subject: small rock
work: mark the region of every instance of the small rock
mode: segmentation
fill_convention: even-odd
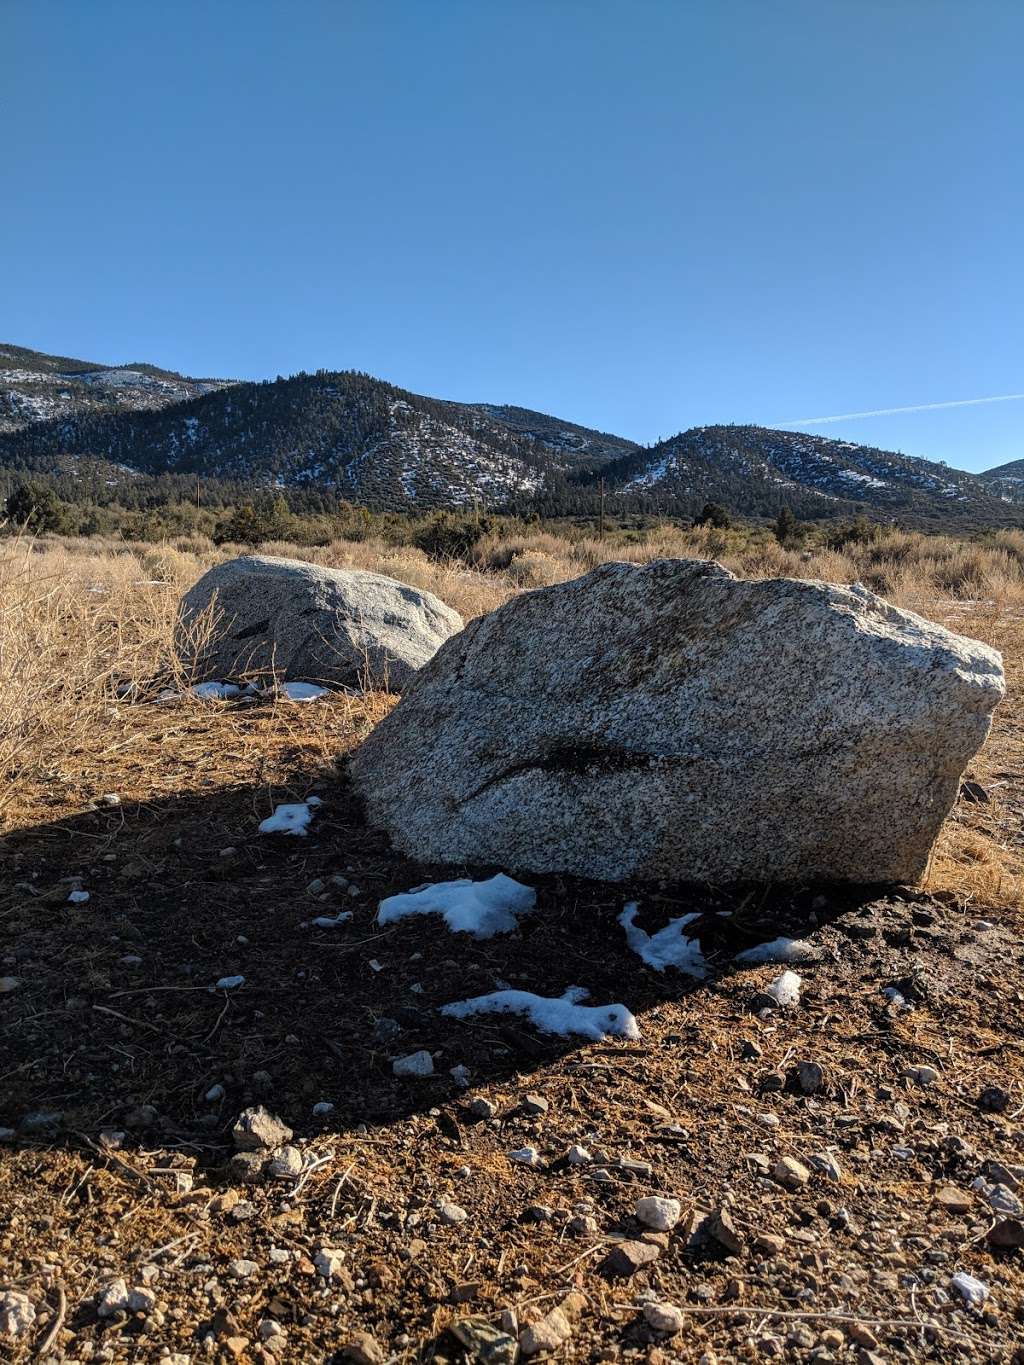
[[[958,1292],[968,1305],[980,1307],[989,1297],[989,1287],[985,1283],[965,1272],[958,1272],[951,1278],[951,1285]]]
[[[0,1335],[15,1339],[30,1333],[36,1318],[36,1311],[30,1299],[23,1293],[16,1291],[7,1291],[0,1294]]]
[[[301,1152],[294,1146],[286,1145],[270,1160],[268,1171],[271,1176],[278,1179],[287,1178],[292,1179],[301,1174],[304,1164]]]
[[[440,1204],[438,1210],[440,1221],[447,1225],[461,1224],[467,1220],[469,1215],[465,1209],[452,1202],[445,1201]]]
[[[373,1336],[365,1331],[358,1334],[343,1345],[341,1349],[341,1354],[355,1365],[382,1365],[386,1357],[385,1352]]]
[[[744,1238],[735,1225],[728,1211],[723,1208],[711,1216],[706,1225],[706,1232],[732,1255],[741,1255],[745,1246]]]
[[[939,1078],[939,1073],[936,1068],[928,1065],[923,1065],[905,1068],[903,1074],[906,1078],[923,1087],[928,1087],[936,1083]]]
[[[577,1215],[568,1222],[568,1231],[573,1235],[579,1237],[589,1237],[598,1235],[599,1226],[596,1219],[590,1215]]]
[[[878,1339],[872,1331],[865,1325],[854,1321],[846,1327],[846,1334],[851,1342],[870,1351],[878,1347],[879,1343]]]
[[[229,1262],[227,1269],[228,1275],[234,1279],[246,1279],[257,1273],[259,1267],[256,1262],[243,1258],[237,1258]]]
[[[952,1186],[945,1186],[935,1194],[935,1202],[951,1213],[959,1215],[968,1213],[974,1204],[971,1194]]]
[[[549,1108],[549,1102],[544,1096],[534,1093],[526,1095],[522,1102],[522,1108],[525,1113],[532,1115],[542,1115],[548,1112]]]
[[[266,1160],[266,1153],[262,1151],[241,1151],[234,1153],[228,1164],[228,1170],[231,1178],[239,1182],[247,1184],[254,1184],[262,1181]]]
[[[325,1279],[329,1280],[338,1276],[343,1272],[345,1257],[345,1252],[341,1249],[326,1247],[321,1247],[317,1252],[314,1258],[314,1264],[317,1270]]]
[[[567,1163],[573,1166],[581,1166],[589,1163],[592,1159],[588,1150],[582,1146],[578,1145],[573,1145],[569,1150],[566,1156]]]
[[[245,1200],[239,1200],[231,1210],[229,1215],[232,1220],[236,1222],[240,1222],[247,1221],[255,1216],[257,1212],[255,1205],[251,1201]]]
[[[780,1255],[786,1248],[786,1239],[776,1234],[762,1233],[755,1238],[754,1247],[758,1250],[770,1255]]]
[[[643,1241],[628,1240],[615,1245],[611,1250],[606,1260],[606,1268],[612,1274],[624,1277],[630,1276],[643,1267],[655,1261],[661,1253],[659,1247]]]
[[[797,1063],[794,1069],[796,1082],[800,1090],[805,1094],[810,1095],[818,1093],[822,1089],[824,1082],[824,1070],[817,1062],[804,1060]]]
[[[0,977],[0,994],[5,994],[12,993],[20,987],[21,983],[19,978],[11,976]]]
[[[434,1073],[433,1059],[430,1053],[424,1049],[394,1060],[392,1070],[395,1076],[399,1077],[422,1078],[430,1076]]]
[[[788,1189],[795,1189],[806,1185],[810,1177],[810,1171],[794,1158],[786,1156],[780,1159],[771,1170],[772,1178],[778,1183]]]
[[[518,1350],[518,1323],[513,1313],[508,1327],[503,1313],[501,1330],[483,1318],[473,1317],[465,1318],[452,1323],[449,1330],[465,1351],[467,1360],[478,1365],[514,1365]]]
[[[509,1153],[509,1159],[515,1163],[532,1167],[540,1166],[540,1157],[537,1149],[531,1146],[528,1146],[523,1148],[515,1150]]]
[[[449,1073],[456,1085],[462,1089],[468,1088],[471,1080],[471,1073],[465,1065],[459,1064],[449,1068]]]
[[[990,1246],[1006,1249],[1014,1249],[1024,1247],[1024,1222],[1017,1218],[1006,1218],[997,1222],[987,1233],[987,1240]]]
[[[653,1174],[653,1168],[650,1162],[622,1156],[617,1164],[620,1171],[638,1180],[649,1180]]]
[[[331,1102],[325,1101],[321,1101],[314,1104],[312,1108],[312,1114],[317,1117],[323,1117],[333,1112],[336,1106]]]
[[[215,984],[215,989],[222,990],[234,990],[245,984],[245,976],[240,975],[233,975],[225,976],[217,980]]]
[[[106,1285],[98,1296],[96,1308],[97,1315],[102,1318],[111,1317],[120,1312],[127,1312],[129,1308],[129,1290],[123,1278],[117,1278]]]
[[[678,1222],[681,1215],[681,1206],[678,1200],[656,1196],[647,1196],[638,1200],[635,1206],[635,1216],[644,1225],[656,1231],[670,1231]]]
[[[991,1086],[985,1088],[978,1097],[978,1104],[981,1109],[990,1112],[1000,1113],[1005,1111],[1009,1105],[1010,1099],[1009,1093],[1000,1086]]]
[[[519,1335],[519,1347],[522,1355],[531,1356],[544,1351],[554,1351],[568,1341],[572,1334],[571,1324],[560,1308],[556,1307],[538,1321],[525,1326]]]
[[[842,1171],[836,1158],[831,1152],[823,1151],[809,1156],[809,1166],[822,1173],[829,1179],[837,1183],[842,1182]]]
[[[644,1307],[643,1311],[646,1322],[653,1330],[664,1334],[673,1335],[682,1330],[685,1320],[683,1312],[673,1304],[662,1302],[647,1302]]]
[[[211,1103],[215,1103],[224,1098],[226,1093],[225,1088],[222,1084],[216,1083],[205,1093],[205,1100]]]
[[[293,1135],[292,1130],[262,1106],[247,1109],[241,1113],[232,1130],[234,1142],[237,1150],[242,1151],[272,1150],[289,1142]]]
[[[127,1306],[131,1312],[141,1312],[148,1316],[155,1309],[157,1301],[157,1295],[150,1289],[144,1286],[135,1286],[128,1291]]]
[[[498,1106],[493,1102],[487,1098],[478,1096],[473,1099],[468,1106],[470,1112],[473,1116],[485,1119],[493,1118],[498,1113]]]
[[[375,1023],[373,1031],[374,1040],[379,1043],[387,1045],[399,1037],[402,1031],[401,1026],[395,1019],[388,1017],[381,1017]]]

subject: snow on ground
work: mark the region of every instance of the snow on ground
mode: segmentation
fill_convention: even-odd
[[[794,972],[786,970],[767,987],[767,994],[774,998],[781,1007],[794,1006],[799,1003],[802,978]]]
[[[685,926],[700,916],[695,913],[673,919],[652,936],[635,924],[638,907],[637,902],[629,902],[618,918],[625,931],[628,945],[647,965],[660,972],[670,966],[701,980],[706,974],[704,960],[698,940],[686,938],[682,932]]]
[[[410,892],[389,897],[379,903],[377,922],[382,925],[413,915],[440,914],[452,932],[466,932],[478,939],[491,938],[497,934],[512,932],[517,926],[517,916],[532,910],[536,902],[536,892],[501,873],[488,880],[477,882],[466,879],[422,886]]]
[[[450,1017],[465,1019],[478,1014],[508,1013],[525,1015],[539,1031],[564,1036],[579,1035],[598,1042],[607,1036],[618,1036],[633,1040],[638,1039],[640,1034],[636,1019],[623,1004],[587,1007],[579,1003],[590,994],[582,987],[570,987],[560,998],[550,998],[519,990],[508,989],[442,1006],[440,1012]]]
[[[226,700],[234,698],[242,694],[243,688],[236,684],[217,681],[210,681],[194,685],[188,689],[189,693],[200,700]]]
[[[282,804],[277,806],[272,816],[266,818],[260,823],[258,833],[263,834],[284,834],[305,837],[314,814],[322,803],[315,795],[303,803]]]
[[[285,682],[279,686],[279,693],[289,700],[296,702],[306,702],[316,700],[329,694],[328,689],[308,682]]]
[[[819,956],[817,950],[809,943],[804,940],[780,937],[773,940],[747,949],[737,954],[735,960],[741,963],[750,964],[791,962],[796,963],[815,961]]]

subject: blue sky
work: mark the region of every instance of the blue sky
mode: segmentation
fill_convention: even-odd
[[[718,420],[763,423],[1023,392],[1024,244],[1024,6],[1017,0],[618,0],[391,0],[276,3],[0,0],[0,94],[4,133],[0,338],[32,347],[116,363],[146,359],[194,374],[263,377],[302,369],[355,367],[434,396],[522,404],[645,441]],[[810,428],[978,469],[1024,456],[1024,401],[853,420]]]

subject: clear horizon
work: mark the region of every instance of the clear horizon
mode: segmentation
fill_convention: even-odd
[[[180,4],[173,16],[111,0],[96,8],[47,0],[9,5],[0,14],[0,68],[9,130],[6,175],[17,196],[0,229],[6,272],[1,330],[12,344],[114,364],[141,360],[192,374],[255,380],[317,368],[364,370],[412,391],[462,401],[516,404],[648,444],[690,427],[732,422],[788,427],[934,459],[977,472],[1024,455],[1024,379],[1019,332],[1024,292],[1019,246],[1024,190],[1018,171],[1024,98],[1015,67],[1024,43],[1024,9],[1009,3],[781,4],[523,3],[511,6],[310,3],[297,14],[277,3]]]

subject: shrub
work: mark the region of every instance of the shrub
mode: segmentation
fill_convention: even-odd
[[[414,536],[414,544],[432,559],[441,560],[456,558],[465,559],[476,544],[494,528],[492,517],[439,512]]]
[[[7,499],[5,507],[7,517],[17,525],[34,534],[46,532],[57,532],[69,529],[68,509],[49,486],[29,482],[20,485],[12,491]]]

